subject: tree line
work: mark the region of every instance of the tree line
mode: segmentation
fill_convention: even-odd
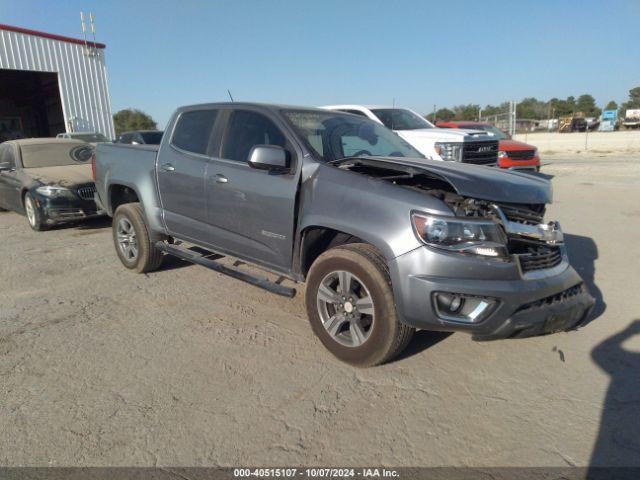
[[[602,111],[596,104],[594,97],[585,93],[577,98],[570,96],[565,99],[552,98],[548,101],[539,100],[533,97],[526,98],[517,104],[516,109],[517,118],[539,120],[569,116],[581,111],[586,117],[598,117]],[[479,104],[456,105],[452,109],[446,108],[439,109],[435,113],[435,121],[448,121],[452,120],[475,121],[479,119],[480,114],[485,118],[506,113],[510,107],[508,101],[496,106],[488,105],[481,110]],[[147,114],[137,109],[125,109],[117,112],[114,117],[116,136],[125,131],[138,130],[153,130],[157,128],[156,122]],[[619,118],[623,118],[627,109],[640,108],[640,87],[634,87],[629,92],[629,99],[619,106],[613,99],[607,103],[603,110],[614,110],[619,108]],[[433,122],[434,116],[432,112],[425,117]]]
[[[539,100],[533,97],[525,98],[516,105],[516,118],[539,120],[569,116],[581,112],[587,117],[597,117],[602,113],[602,109],[598,107],[593,96],[589,94],[582,94],[577,99],[572,95],[565,99],[553,98],[547,101]],[[509,109],[509,102],[504,102],[498,105],[487,105],[483,108],[478,104],[457,105],[451,108],[441,108],[435,112],[435,120],[433,112],[425,117],[431,121],[442,121],[459,120],[474,121],[479,119],[480,115],[484,118],[507,113]],[[613,99],[605,105],[604,110],[614,110],[619,109],[619,117],[624,117],[626,109],[640,108],[640,87],[634,87],[629,92],[629,100],[619,105]]]

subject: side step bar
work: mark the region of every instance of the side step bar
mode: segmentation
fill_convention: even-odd
[[[279,295],[291,298],[295,296],[297,290],[272,282],[266,278],[254,275],[222,264],[214,260],[208,258],[197,252],[178,246],[159,241],[155,244],[157,248],[166,253],[192,263],[200,265],[229,276],[266,290]]]

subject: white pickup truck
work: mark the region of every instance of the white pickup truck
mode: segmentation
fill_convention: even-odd
[[[366,117],[386,126],[397,134],[429,159],[452,161],[482,165],[497,165],[499,145],[498,139],[484,131],[461,129],[442,129],[436,127],[417,113],[409,109],[379,106],[347,105],[331,105],[322,107],[329,110],[340,111]]]

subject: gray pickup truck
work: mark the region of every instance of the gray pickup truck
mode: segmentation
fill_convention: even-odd
[[[306,283],[306,309],[313,331],[335,356],[353,365],[370,366],[390,360],[404,349],[416,329],[470,332],[478,340],[536,335],[574,328],[585,320],[594,303],[580,276],[569,264],[559,223],[543,221],[546,206],[552,199],[551,183],[540,177],[454,162],[429,161],[389,129],[367,118],[319,109],[242,103],[222,103],[182,107],[173,114],[159,147],[98,144],[94,165],[98,204],[113,217],[113,238],[120,261],[130,270],[144,273],[159,268],[164,254],[172,254],[282,295],[293,296],[296,291],[280,282],[284,278]],[[237,266],[246,262],[280,276],[275,282]],[[232,266],[211,259],[208,251],[240,259]]]

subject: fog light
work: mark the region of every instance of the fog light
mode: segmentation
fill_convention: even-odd
[[[444,320],[468,323],[479,323],[490,315],[494,310],[498,303],[497,299],[486,297],[473,296],[469,295],[443,292],[435,292],[433,295],[433,303],[435,311],[438,317]]]

